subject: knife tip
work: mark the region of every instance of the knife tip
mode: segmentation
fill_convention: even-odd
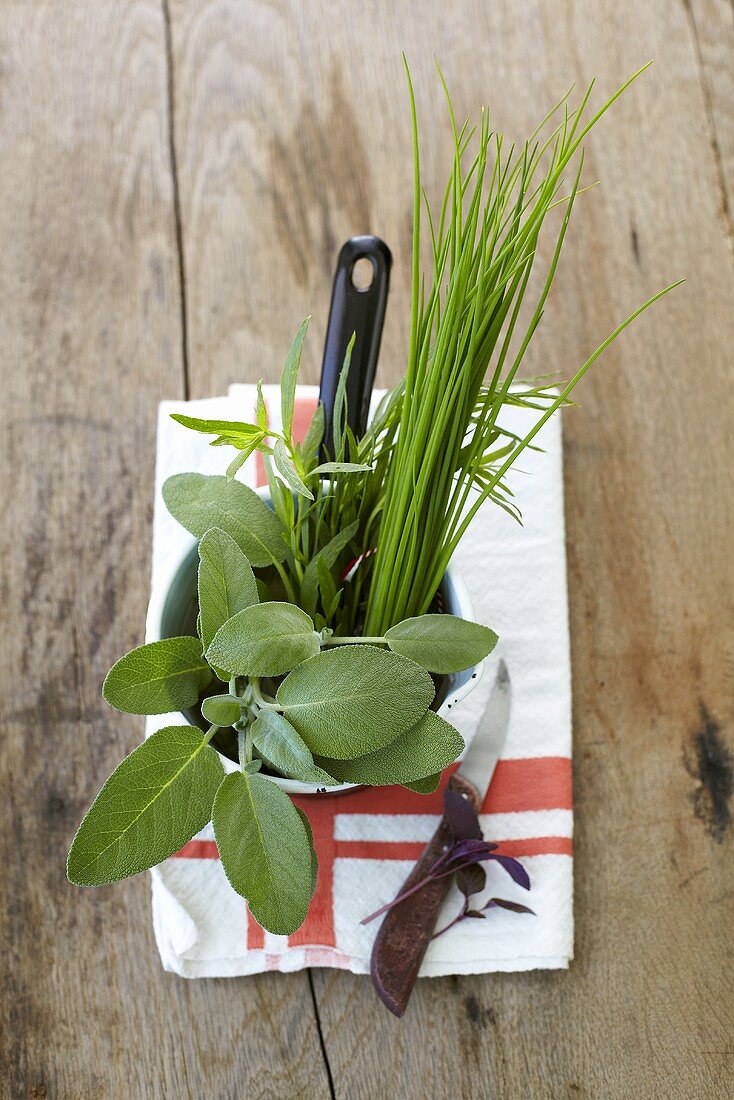
[[[390,993],[383,981],[380,972],[379,963],[376,957],[376,944],[372,955],[370,973],[373,986],[378,996],[387,1009],[397,1018],[402,1018],[407,1007],[407,1000],[404,996],[401,1003]],[[409,998],[411,990],[408,990],[408,998]]]

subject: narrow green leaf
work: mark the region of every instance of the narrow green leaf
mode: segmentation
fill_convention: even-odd
[[[251,452],[243,450],[238,452],[227,467],[225,475],[228,481],[232,481],[239,470],[245,463]]]
[[[211,663],[229,672],[230,676],[241,675],[262,677],[281,675],[320,651],[320,644],[310,617],[295,605],[283,602],[267,602],[248,607],[234,616],[220,628],[206,653]]]
[[[316,562],[319,581],[319,587],[321,594],[322,604],[325,611],[333,605],[336,599],[337,593],[336,585],[331,572],[322,555],[317,555]]]
[[[214,831],[223,869],[232,887],[248,901],[249,908],[259,924],[274,934],[286,935],[294,933],[305,919],[312,893],[312,852],[309,837],[300,815],[288,796],[276,784],[259,774],[246,774],[240,771],[228,775],[217,791],[212,816]]]
[[[347,395],[347,385],[352,353],[357,333],[353,333],[348,343],[335,394],[332,417],[332,425],[334,448],[334,458],[339,461],[344,458],[346,429],[348,416]]]
[[[386,391],[378,404],[373,418],[370,424],[368,431],[376,436],[382,429],[386,427],[391,418],[395,413],[396,407],[402,399],[405,384],[403,380],[392,389]]]
[[[163,499],[172,516],[195,536],[201,538],[213,526],[222,529],[233,538],[253,566],[260,567],[284,560],[288,552],[282,524],[273,512],[253,490],[237,481],[228,482],[225,476],[209,476],[192,473],[183,473],[170,477],[163,485]]]
[[[487,627],[451,615],[439,614],[427,614],[418,617],[407,619],[388,629],[385,636],[391,650],[408,657],[434,673],[445,674],[459,672],[469,668],[485,658],[494,648],[498,639],[496,633]]]
[[[339,556],[357,532],[359,525],[359,521],[355,520],[336,534],[306,566],[301,587],[301,604],[310,612],[314,612],[318,593],[319,567],[319,559],[330,568],[334,566]]]
[[[301,453],[305,469],[308,471],[318,454],[323,439],[325,428],[325,412],[323,403],[319,402],[313,415],[305,437],[301,445]]]
[[[241,610],[259,602],[257,583],[249,561],[235,540],[223,530],[215,527],[206,532],[199,545],[198,595],[201,620],[201,637],[205,650],[209,646],[219,628]]]
[[[276,697],[287,718],[313,752],[336,759],[347,759],[365,754],[392,742],[405,730],[416,723],[426,711],[434,695],[433,683],[427,672],[407,658],[367,645],[349,645],[320,653],[296,667],[280,685]]]
[[[339,589],[334,595],[332,600],[325,606],[325,612],[328,620],[332,620],[337,613],[341,600],[343,589]]]
[[[227,467],[226,474],[227,481],[232,481],[239,470],[251,456],[253,452],[259,448],[264,438],[263,434],[251,438],[238,452],[235,457]]]
[[[262,389],[262,378],[257,383],[256,416],[257,423],[263,433],[267,433],[268,425],[267,408],[265,402]]]
[[[171,418],[186,427],[201,433],[220,436],[227,438],[241,438],[245,440],[251,436],[262,436],[262,429],[257,425],[244,422],[238,422],[209,419],[201,419],[178,413],[172,413]]]
[[[312,493],[303,482],[289,454],[285,443],[281,439],[277,439],[274,444],[273,455],[276,467],[292,490],[298,494],[312,500],[314,499]]]
[[[311,471],[314,474],[321,474],[341,472],[342,473],[351,473],[371,471],[373,467],[367,464],[346,462],[333,462],[329,461],[321,464]]]
[[[287,439],[291,440],[296,387],[302,349],[310,318],[309,316],[301,323],[290,348],[284,365],[281,377],[281,402],[283,434]]]
[[[319,757],[319,761],[340,781],[378,785],[404,784],[421,780],[440,772],[457,758],[465,746],[463,740],[454,727],[429,709],[418,722],[387,745],[368,754],[349,760],[335,760]]]
[[[253,744],[266,761],[288,778],[324,785],[333,785],[337,782],[330,774],[316,765],[309,749],[298,733],[282,714],[271,710],[265,710],[260,712],[251,729]]]
[[[234,725],[242,717],[242,708],[241,701],[237,698],[228,694],[207,697],[202,704],[202,714],[209,723],[224,727]]]
[[[102,690],[104,698],[111,706],[126,713],[151,715],[176,711],[194,705],[212,678],[212,672],[203,656],[201,641],[196,637],[184,636],[153,642],[134,649],[117,661],[107,675]]]
[[[295,513],[294,494],[275,472],[273,462],[270,456],[265,456],[264,463],[267,475],[272,505],[285,531],[292,533],[295,520]]]
[[[114,882],[158,864],[175,853],[207,823],[211,815],[215,794],[225,773],[218,755],[205,741],[200,731],[190,726],[171,726],[157,731],[120,763],[104,785],[79,827],[68,856],[67,875],[72,883],[83,886],[96,886]]]

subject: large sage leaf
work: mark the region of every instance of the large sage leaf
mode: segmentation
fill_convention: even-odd
[[[287,935],[295,932],[305,919],[312,893],[312,859],[310,839],[298,811],[289,798],[277,785],[259,774],[236,772],[227,776],[217,792],[213,807],[212,822],[223,868],[232,887],[247,900],[253,916],[265,928],[275,934]]]
[[[363,755],[391,742],[425,713],[434,695],[433,683],[427,672],[407,658],[367,645],[349,645],[320,653],[292,670],[277,690],[277,699],[287,718],[313,752],[336,759],[346,759]]]
[[[253,566],[264,567],[275,561],[281,562],[287,555],[283,526],[275,514],[253,490],[237,481],[228,481],[225,476],[209,476],[192,473],[183,473],[172,476],[164,483],[162,492],[165,504],[176,520],[196,537],[201,539],[213,526],[222,529],[233,538]]]
[[[208,658],[212,664],[229,672],[231,676],[243,675],[261,677],[281,675],[318,652],[320,645],[312,620],[304,611],[292,604],[281,602],[267,602],[248,607],[234,616],[220,628],[207,651]]]
[[[203,690],[212,679],[212,672],[203,656],[201,642],[197,637],[183,636],[161,640],[138,647],[119,659],[106,676],[103,686],[103,696],[111,706],[128,713],[149,715],[176,711],[195,704]]]
[[[257,750],[269,764],[289,778],[322,785],[333,785],[337,782],[331,775],[315,764],[311,753],[304,741],[283,715],[271,710],[262,710],[251,728],[252,741]]]
[[[440,772],[458,757],[464,746],[463,740],[454,727],[429,709],[419,721],[387,745],[373,752],[351,760],[330,760],[320,757],[318,761],[340,781],[378,785],[401,784],[421,780]]]
[[[198,595],[199,599],[201,639],[206,650],[220,627],[237,613],[247,607],[259,602],[257,583],[249,562],[235,540],[220,528],[211,528],[202,538],[199,545]]]
[[[297,807],[297,810],[302,821],[307,834],[311,851],[311,863],[312,879],[311,892],[312,896],[316,889],[318,874],[318,859],[313,838],[313,834],[309,819],[303,810]]]
[[[171,726],[157,731],[120,763],[104,785],[79,827],[68,856],[67,874],[70,881],[81,886],[96,886],[114,882],[158,864],[175,853],[209,821],[216,792],[224,776],[224,769],[216,752],[206,744],[200,731],[190,726]]]
[[[482,661],[495,647],[498,637],[491,629],[455,616],[440,614],[428,614],[407,619],[388,629],[385,636],[391,650],[408,657],[430,671],[441,674],[460,672]]]
[[[417,794],[426,795],[433,793],[439,786],[441,779],[441,773],[437,773],[418,780],[402,783],[403,786]]]

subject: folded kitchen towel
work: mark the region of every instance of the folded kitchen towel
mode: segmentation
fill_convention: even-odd
[[[566,967],[573,953],[570,660],[568,635],[560,421],[555,416],[536,439],[543,452],[526,452],[511,482],[525,519],[523,528],[490,502],[482,507],[453,559],[470,593],[474,618],[498,631],[500,642],[475,690],[450,714],[468,744],[484,709],[501,656],[511,672],[513,697],[508,738],[483,807],[481,823],[485,838],[500,842],[500,852],[520,858],[532,879],[530,895],[514,884],[497,864],[487,864],[488,894],[529,903],[535,916],[493,909],[484,920],[464,921],[430,944],[420,973],[425,976]],[[378,921],[362,927],[361,919],[394,897],[437,826],[442,810],[441,791],[423,797],[398,787],[363,789],[343,795],[296,798],[309,817],[319,858],[318,885],[306,923],[290,938],[263,932],[225,878],[210,825],[152,873],[154,931],[164,968],[187,977],[236,976],[271,970],[292,971],[311,966],[331,966],[366,974]],[[161,499],[161,486],[167,477],[182,470],[222,474],[225,462],[223,451],[170,419],[171,412],[184,411],[194,416],[253,420],[255,387],[235,385],[226,397],[160,405],[154,519],[152,591],[147,638],[151,640],[168,584],[189,535],[169,516]],[[315,387],[298,387],[296,428],[304,433],[318,397]],[[504,426],[522,435],[533,424],[532,412],[507,408]],[[257,454],[237,475],[254,487],[266,481]],[[278,386],[263,388],[272,425],[278,427],[280,405]],[[438,924],[446,924],[460,908],[461,898],[453,886]],[[174,714],[147,719],[146,734],[181,719]]]

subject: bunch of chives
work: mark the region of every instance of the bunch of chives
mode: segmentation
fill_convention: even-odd
[[[458,128],[444,82],[455,147],[451,171],[437,220],[425,200],[434,264],[428,287],[419,267],[422,193],[416,103],[409,73],[414,165],[414,194],[411,325],[407,369],[398,411],[400,427],[391,452],[363,633],[381,636],[394,622],[427,612],[455,548],[479,507],[489,498],[517,517],[504,476],[546,421],[564,402],[591,365],[629,324],[672,286],[651,297],[608,336],[559,392],[541,387],[509,392],[544,312],[579,187],[583,161],[582,141],[604,113],[646,67],[634,74],[588,121],[584,121],[593,83],[572,112],[565,95],[521,148],[506,148],[502,135],[491,132],[488,113],[483,109],[478,129]],[[537,257],[538,239],[548,214],[559,207],[556,244],[535,305],[526,301],[527,286]],[[498,418],[507,403],[539,410],[537,422],[523,439],[504,430]],[[563,194],[564,175],[571,165],[572,183],[568,194]],[[518,325],[521,308],[531,309],[528,321]]]

